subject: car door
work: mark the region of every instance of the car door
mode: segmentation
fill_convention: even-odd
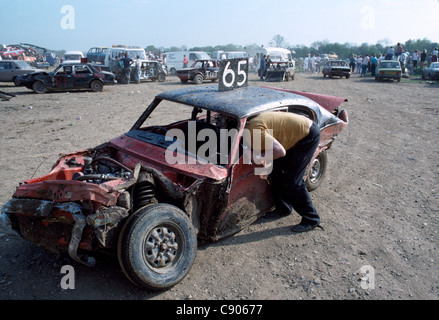
[[[231,167],[231,171],[229,185],[229,195],[227,211],[229,215],[232,215],[232,219],[239,225],[245,225],[254,221],[261,216],[274,207],[274,202],[271,188],[270,175],[270,165],[264,169],[261,165],[256,164],[250,160],[251,157],[249,152],[246,153],[242,143],[242,138],[239,138],[239,144],[237,147],[236,156],[231,155],[231,157],[238,159]]]
[[[87,65],[75,65],[74,68],[73,80],[73,84],[74,88],[88,88],[92,76],[92,72],[91,71],[88,67]]]
[[[63,66],[58,69],[54,74],[52,78],[52,84],[53,88],[58,89],[66,89],[73,88],[73,67],[70,65],[66,66]]]
[[[14,65],[9,61],[0,61],[0,81],[6,81],[4,82],[12,81],[13,76],[14,72]]]

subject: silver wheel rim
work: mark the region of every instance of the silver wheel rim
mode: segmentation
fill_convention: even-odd
[[[159,271],[172,266],[178,262],[181,250],[179,243],[182,243],[182,232],[177,227],[173,228],[168,225],[162,225],[153,228],[148,234],[144,242],[144,251],[143,249],[145,263],[157,271]]]
[[[320,177],[321,171],[321,166],[320,162],[318,158],[316,158],[313,162],[311,167],[310,174],[310,179],[311,183],[315,183]]]

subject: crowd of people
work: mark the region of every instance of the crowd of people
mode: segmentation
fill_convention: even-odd
[[[304,72],[309,73],[319,73],[320,71],[320,67],[322,62],[321,58],[319,54],[313,55],[311,57],[311,54],[307,54],[307,55],[304,59],[303,64],[303,68]]]
[[[412,53],[404,49],[401,43],[397,43],[396,50],[391,46],[388,48],[386,54],[382,54],[376,55],[375,53],[362,55],[358,55],[352,54],[349,61],[349,65],[352,73],[356,73],[363,77],[366,76],[366,72],[370,72],[371,76],[375,76],[375,70],[378,64],[383,60],[395,60],[400,62],[401,66],[402,72],[406,74],[406,69],[410,74],[414,74],[418,70],[430,65],[433,62],[438,62],[438,48],[435,48],[431,53],[427,53],[427,49],[421,50],[416,50]]]

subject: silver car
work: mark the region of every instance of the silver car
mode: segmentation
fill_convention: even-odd
[[[14,82],[18,87],[19,83],[16,83],[16,78],[18,75],[36,72],[45,71],[43,70],[34,68],[24,61],[20,60],[0,60],[0,82]]]
[[[422,79],[437,80],[439,80],[439,62],[434,62],[430,64],[430,66],[423,68],[422,73]]]

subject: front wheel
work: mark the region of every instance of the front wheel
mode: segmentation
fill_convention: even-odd
[[[317,189],[320,185],[326,174],[327,162],[327,156],[326,151],[321,151],[317,157],[313,160],[308,169],[308,173],[305,181],[308,191],[313,191]]]
[[[180,282],[189,272],[195,260],[197,248],[197,240],[195,230],[188,216],[183,211],[176,207],[168,204],[156,204],[141,208],[126,222],[119,237],[118,250],[118,258],[123,271],[128,278],[135,284],[141,287],[152,290],[165,290]]]

